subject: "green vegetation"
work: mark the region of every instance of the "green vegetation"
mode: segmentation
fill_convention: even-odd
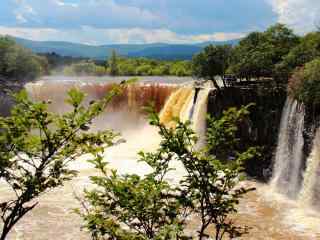
[[[225,74],[230,74],[241,81],[244,79],[248,81],[252,80],[257,84],[261,83],[260,79],[265,83],[269,83],[270,85],[263,84],[264,91],[279,91],[280,87],[284,89],[288,87],[289,94],[300,101],[309,104],[320,104],[320,96],[318,92],[320,89],[319,81],[320,77],[319,73],[320,67],[319,61],[320,55],[320,32],[311,32],[302,37],[295,35],[292,30],[281,24],[277,24],[262,32],[253,32],[249,34],[239,42],[239,44],[233,47],[229,46],[212,46],[205,47],[203,51],[194,56],[192,63],[194,76],[212,81],[218,90],[219,86],[216,80],[216,75],[222,78],[224,86],[229,86]]]
[[[94,62],[90,61],[80,61],[82,62],[72,64],[69,66],[65,67],[63,71],[64,75],[71,76],[101,76],[106,75],[106,71],[105,67],[97,65]]]
[[[46,58],[38,56],[32,53],[28,50],[16,44],[14,41],[7,37],[0,37],[0,81],[8,80],[21,81],[32,80],[38,77],[43,74],[47,73],[48,69],[48,64]]]
[[[153,60],[145,58],[125,58],[117,55],[115,51],[113,51],[111,58],[107,60],[106,65],[102,66],[97,64],[92,61],[82,61],[78,63],[74,63],[64,68],[64,74],[74,76],[88,75],[89,76],[100,76],[104,75],[119,76],[165,76],[169,75],[176,76],[190,76],[192,72],[191,69],[191,61],[171,61]]]
[[[15,95],[16,104],[13,108],[9,117],[0,117],[0,180],[7,183],[8,187],[12,190],[12,196],[8,199],[0,202],[0,214],[2,222],[2,226],[0,239],[5,240],[8,234],[13,227],[18,222],[30,211],[38,205],[37,198],[42,194],[53,188],[63,185],[65,181],[69,180],[76,175],[76,171],[69,170],[68,164],[77,157],[90,152],[92,159],[99,160],[105,148],[113,144],[113,141],[116,136],[112,131],[106,130],[93,133],[88,131],[93,119],[101,113],[114,95],[121,89],[116,88],[103,99],[99,101],[91,103],[87,108],[82,103],[84,99],[84,94],[74,89],[69,91],[67,102],[74,108],[70,112],[60,115],[48,112],[48,106],[49,102],[41,102],[35,103],[30,100],[25,91]]]
[[[164,76],[168,75],[177,76],[191,76],[191,63],[188,61],[170,61],[152,60],[144,58],[131,59],[127,58],[119,58],[118,63],[119,71],[119,75],[126,76]]]
[[[211,45],[206,47],[205,47],[203,51],[199,54],[195,55],[192,61],[193,71],[193,75],[199,78],[209,79],[209,80],[213,81],[215,87],[219,90],[219,86],[216,81],[215,77],[220,76],[223,80],[224,86],[227,86],[224,80],[224,76],[229,65],[231,54],[232,47],[229,45],[215,46]]]
[[[284,68],[282,61],[283,59],[290,51],[292,49],[298,45],[300,40],[298,36],[294,34],[292,30],[281,24],[277,24],[272,26],[264,32],[255,32],[251,33],[245,38],[241,40],[238,46],[236,46],[233,50],[232,62],[228,71],[242,78],[249,80],[253,78],[255,79],[264,78],[271,78],[276,81],[285,81],[288,79],[282,79]]]
[[[229,153],[234,157],[234,161],[222,161],[214,155],[209,154],[206,150],[195,150],[197,137],[190,127],[190,123],[177,122],[175,130],[168,128],[161,124],[157,115],[151,111],[150,123],[158,128],[162,139],[159,149],[153,153],[140,153],[140,160],[151,167],[151,172],[142,177],[135,174],[120,175],[114,170],[110,171],[106,162],[101,159],[94,160],[95,167],[100,172],[98,176],[91,177],[91,181],[95,185],[94,189],[85,191],[85,199],[82,203],[84,209],[77,211],[84,218],[85,226],[91,233],[93,239],[188,239],[195,237],[202,239],[209,237],[220,240],[227,234],[231,238],[239,236],[246,232],[246,228],[235,226],[231,219],[231,214],[237,212],[236,206],[243,195],[252,189],[243,188],[238,186],[242,169],[242,163],[256,154],[255,148],[251,148],[244,152],[237,152],[233,145],[229,146]],[[239,111],[233,109],[224,113],[221,119],[211,120],[208,133],[208,139],[215,139],[222,143],[228,135],[228,142],[235,142],[236,125],[248,113],[246,108]],[[167,179],[168,174],[173,170],[170,163],[174,161],[178,161],[183,165],[186,171],[178,184],[169,183]],[[199,216],[199,229],[194,236],[188,236],[185,230],[188,225],[187,216]],[[212,151],[218,147],[214,141],[206,147]],[[210,225],[215,227],[215,233],[207,232]]]
[[[288,90],[290,95],[294,97],[300,101],[306,104],[313,105],[319,105],[320,103],[320,58],[317,58],[312,61],[308,63],[302,68],[298,68],[294,73],[289,81]]]
[[[109,72],[111,76],[114,76],[119,75],[118,58],[115,51],[113,49],[112,54],[109,61],[108,62],[109,68]]]

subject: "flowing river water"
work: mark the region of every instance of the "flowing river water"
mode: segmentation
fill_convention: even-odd
[[[161,110],[162,121],[169,122],[172,116],[178,116],[184,118],[190,118],[194,121],[193,126],[198,133],[203,133],[206,102],[208,92],[205,88],[199,95],[199,99],[194,106],[189,102],[193,100],[194,91],[187,83],[181,91],[181,85],[167,83],[151,84],[148,81],[126,90],[124,96],[117,99],[95,123],[96,128],[107,127],[120,131],[126,142],[107,149],[105,153],[105,159],[110,163],[109,167],[117,169],[121,173],[137,173],[142,175],[149,171],[149,167],[137,161],[137,152],[142,150],[149,151],[156,149],[160,140],[156,129],[148,125],[144,116],[140,111],[141,106],[145,104],[145,98],[152,99],[156,104],[156,109]],[[256,188],[256,191],[248,193],[240,202],[238,213],[234,215],[235,222],[240,225],[249,227],[249,232],[238,239],[267,240],[287,240],[320,239],[320,219],[319,212],[306,207],[300,202],[290,198],[278,191],[275,191],[271,184],[263,184],[248,180],[241,184]],[[39,199],[39,205],[31,212],[26,215],[17,225],[9,236],[9,239],[42,240],[57,240],[90,239],[90,235],[85,230],[81,230],[81,218],[72,210],[81,206],[77,198],[82,196],[83,189],[91,187],[89,177],[97,173],[86,160],[86,156],[74,162],[70,167],[79,170],[79,175],[71,181],[61,187],[43,195]],[[66,89],[76,85],[86,92],[91,99],[99,98],[108,89],[108,85],[102,81],[98,81],[88,84],[87,80],[81,84],[71,81],[59,82],[46,80],[42,82],[28,85],[27,89],[33,98],[40,100],[50,98],[55,104],[51,106],[53,111],[62,112],[66,110],[61,99],[65,97]],[[173,181],[183,174],[183,167],[173,162],[173,166],[176,170],[170,174],[169,179]],[[4,183],[0,183],[0,200],[8,199],[12,194]],[[188,231],[196,231],[198,226],[196,218],[190,218],[189,222]],[[178,81],[189,82],[190,78]]]

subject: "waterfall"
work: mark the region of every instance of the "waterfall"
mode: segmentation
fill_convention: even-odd
[[[211,85],[207,85],[202,88],[199,91],[197,98],[195,100],[195,90],[190,87],[184,87],[179,89],[171,95],[165,105],[160,114],[160,121],[169,127],[175,127],[175,118],[179,118],[183,122],[190,120],[191,122],[191,127],[195,132],[199,138],[196,147],[198,148],[202,147],[205,143],[206,123],[207,109],[208,97],[211,90]]]
[[[189,113],[192,106],[194,91],[191,87],[182,87],[176,91],[171,94],[160,113],[160,122],[164,124],[168,127],[175,127],[176,122],[175,119],[178,118],[182,121],[190,120],[189,119]]]
[[[274,169],[273,172],[273,177],[271,181],[272,187],[277,191],[286,195],[290,198],[296,199],[300,189],[302,176],[303,147],[304,143],[303,134],[302,135],[304,124],[304,107],[298,104],[298,102],[290,98],[288,98],[283,110],[281,122],[278,139],[278,144],[276,152]]]
[[[47,82],[41,81],[33,83],[28,83],[25,87],[32,99],[39,101],[50,99],[55,105],[49,107],[55,112],[63,112],[71,109],[66,106],[65,101],[67,91],[72,88],[77,88],[85,93],[87,97],[87,101],[100,99],[106,95],[106,93],[114,87],[113,83],[107,82],[99,83],[101,82],[65,82],[57,80],[58,81],[51,81]],[[115,112],[120,110],[124,110],[132,112],[141,112],[142,107],[146,106],[152,102],[158,112],[162,109],[167,99],[179,86],[175,84],[151,83],[153,84],[141,83],[136,83],[134,84],[130,84],[124,88],[121,94],[113,98],[108,107],[107,111],[111,112]]]
[[[193,129],[196,133],[198,137],[198,141],[196,145],[196,148],[200,148],[204,146],[206,142],[205,138],[207,126],[206,125],[207,111],[208,97],[211,90],[212,89],[207,87],[202,89],[201,89],[198,95],[196,102],[193,107],[195,109],[191,109],[191,114],[192,114],[191,118],[192,126]]]
[[[304,174],[304,178],[300,195],[299,196],[299,201],[301,206],[306,207],[316,208],[319,209],[320,207],[319,201],[320,199],[320,184],[317,180],[318,176],[320,176],[320,129],[318,129],[315,137],[313,141],[313,145],[311,154],[310,155],[307,160],[307,166],[306,170]]]

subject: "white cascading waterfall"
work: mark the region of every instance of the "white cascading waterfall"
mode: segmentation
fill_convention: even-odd
[[[307,167],[304,173],[304,178],[300,194],[299,195],[299,202],[301,206],[308,208],[314,208],[319,210],[320,206],[320,191],[319,193],[320,187],[320,182],[317,180],[320,175],[320,129],[318,129],[315,138],[314,137],[312,151],[310,155],[307,160]]]
[[[285,104],[282,115],[281,123],[279,131],[278,142],[275,159],[275,163],[273,171],[273,176],[271,183],[272,188],[281,193],[293,199],[297,198],[301,185],[303,166],[303,151],[304,141],[303,137],[304,119],[304,107],[295,100],[288,98]]]
[[[199,91],[196,101],[196,102],[190,112],[190,119],[192,123],[192,127],[193,129],[196,133],[199,138],[198,139],[196,146],[198,149],[202,147],[206,144],[206,128],[207,130],[206,121],[207,114],[208,98],[209,94],[211,90],[211,88],[209,87],[205,87]]]

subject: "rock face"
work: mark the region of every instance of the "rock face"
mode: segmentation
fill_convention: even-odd
[[[0,116],[8,116],[10,113],[10,111],[14,103],[14,102],[11,96],[11,93],[14,93],[20,91],[22,88],[23,90],[24,82],[11,81],[4,78],[0,76]]]
[[[217,117],[221,115],[223,111],[231,107],[239,107],[254,103],[255,105],[250,108],[250,116],[246,123],[240,127],[239,136],[241,139],[241,147],[245,149],[250,146],[257,146],[262,147],[262,158],[258,160],[254,158],[246,163],[246,171],[251,176],[266,181],[271,177],[272,169],[272,160],[276,148],[278,133],[282,111],[286,98],[286,91],[280,88],[271,90],[270,87],[252,85],[250,86],[236,87],[231,87],[223,89],[219,92],[213,90],[210,94],[208,102],[208,112],[209,114]]]
[[[304,139],[304,144],[303,148],[304,156],[304,163],[306,163],[306,161],[312,150],[313,142],[317,130],[320,126],[320,106],[314,105],[305,105],[304,127],[303,135]]]

